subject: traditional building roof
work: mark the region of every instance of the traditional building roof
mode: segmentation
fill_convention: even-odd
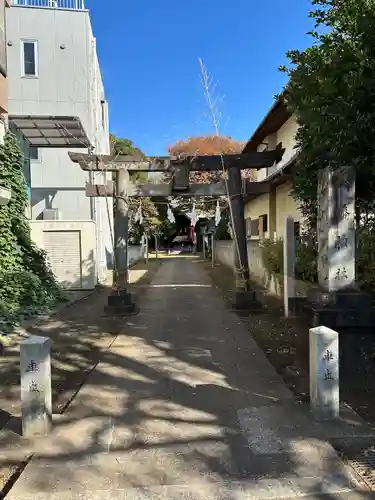
[[[274,103],[243,148],[243,153],[248,153],[253,151],[257,151],[258,146],[260,145],[267,136],[277,132],[288,119],[293,115],[290,112],[287,107],[282,93]]]

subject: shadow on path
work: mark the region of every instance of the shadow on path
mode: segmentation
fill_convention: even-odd
[[[305,406],[297,403],[236,315],[228,311],[220,295],[202,269],[189,258],[166,259],[142,295],[140,315],[115,323],[121,333],[107,352],[100,351],[101,360],[63,416],[56,420],[53,434],[35,444],[37,453],[9,494],[9,498],[20,500],[37,493],[46,495],[37,498],[96,498],[133,498],[131,491],[139,498],[160,498],[186,498],[181,494],[189,492],[187,498],[223,498],[227,499],[252,498],[290,498],[305,494],[316,498],[337,499],[336,492],[346,492],[354,499],[369,499],[367,492],[354,493],[352,481],[358,487],[355,479],[339,460],[327,440],[338,437],[343,430],[336,424],[318,424],[313,422]],[[101,339],[103,329],[113,335],[111,328],[96,315],[82,323],[84,330]],[[100,349],[74,335],[74,356],[67,355],[68,362],[79,365],[80,351]],[[12,454],[12,434],[3,443],[3,463],[17,462],[17,450]],[[343,424],[349,437],[363,431],[362,423],[349,418]],[[50,330],[50,335],[70,335],[72,327],[67,319]],[[52,492],[62,496],[51,497]]]

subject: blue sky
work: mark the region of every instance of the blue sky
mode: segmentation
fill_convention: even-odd
[[[278,66],[286,62],[285,52],[289,49],[303,48],[311,43],[306,34],[313,24],[307,16],[311,6],[310,0],[131,0],[85,0],[91,13],[110,111],[110,129],[116,135],[129,138],[148,155],[165,154],[167,146],[178,140],[193,135],[212,134],[212,121],[209,117],[201,81],[198,57],[202,58],[216,84],[215,95],[224,100],[220,102],[221,123],[219,132],[239,140],[247,140],[272,104],[273,96],[280,91],[286,77],[278,72]]]

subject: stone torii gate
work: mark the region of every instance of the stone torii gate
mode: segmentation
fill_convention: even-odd
[[[128,206],[127,197],[165,197],[176,196],[199,197],[228,195],[233,220],[234,248],[235,291],[232,305],[238,309],[258,309],[260,305],[256,298],[255,291],[251,290],[248,261],[243,194],[261,194],[269,187],[257,182],[248,182],[244,185],[241,175],[241,169],[258,169],[270,167],[281,160],[284,150],[279,150],[241,154],[202,156],[181,156],[149,157],[145,158],[140,155],[115,156],[111,155],[98,156],[94,154],[69,153],[71,160],[79,165],[83,171],[114,172],[115,182],[110,181],[105,185],[86,184],[86,195],[90,197],[110,196],[115,198],[114,227],[114,255],[117,272],[115,277],[117,291],[108,298],[108,307],[115,313],[130,314],[136,311],[135,304],[128,290],[127,275]],[[135,185],[129,181],[129,171],[164,172],[171,173],[171,182],[166,184]],[[224,170],[226,178],[217,183],[209,184],[189,184],[189,171],[217,171]]]

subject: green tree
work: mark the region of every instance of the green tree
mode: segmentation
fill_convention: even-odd
[[[158,205],[154,203],[153,198],[129,198],[129,211],[131,215],[129,226],[129,239],[134,244],[138,244],[146,229],[151,235],[157,230],[162,231],[166,224],[162,211]],[[114,134],[110,134],[111,152],[115,156],[123,155],[138,154],[145,159],[146,156],[139,148],[135,146],[131,140],[126,138],[117,138]],[[138,184],[151,183],[152,181],[148,179],[148,172],[130,172],[130,177],[133,182]],[[142,224],[134,220],[134,217],[141,204],[142,216],[143,220]]]
[[[0,185],[11,190],[12,197],[8,205],[0,206],[0,334],[8,332],[20,319],[36,313],[46,306],[50,305],[62,298],[61,292],[47,263],[45,253],[37,248],[31,239],[29,224],[25,214],[27,203],[26,183],[23,173],[23,157],[19,145],[15,136],[9,133],[5,136],[5,143],[0,148]]]
[[[130,139],[124,138],[117,138],[114,134],[110,133],[111,154],[122,155],[139,154],[143,157],[145,157],[144,153],[137,147],[133,143]]]
[[[137,147],[133,143],[130,139],[124,138],[119,138],[111,133],[110,138],[111,154],[115,156],[125,155],[138,154],[143,158],[146,158],[146,155]],[[137,183],[143,183],[147,182],[148,174],[147,172],[131,172],[130,175],[132,182]]]
[[[150,234],[154,234],[156,231],[163,232],[165,223],[165,219],[163,219],[161,212],[158,207],[151,198],[146,197],[144,198],[129,198],[129,211],[131,215],[129,226],[129,238],[132,244],[139,244],[143,233],[146,231]],[[140,207],[141,209],[143,222],[141,223],[135,221],[135,215]]]
[[[310,33],[313,39],[313,45],[305,50],[291,50],[288,55],[291,65],[280,69],[289,75],[289,81],[285,89],[285,99],[291,110],[296,115],[299,125],[297,136],[297,145],[301,151],[294,180],[296,197],[301,203],[301,207],[311,224],[315,225],[317,197],[317,174],[319,170],[329,165],[333,168],[344,165],[350,165],[355,168],[357,179],[357,196],[358,208],[362,211],[373,210],[373,194],[375,186],[375,142],[373,137],[375,124],[375,0],[313,0],[314,10],[309,13],[315,22],[315,29]]]

